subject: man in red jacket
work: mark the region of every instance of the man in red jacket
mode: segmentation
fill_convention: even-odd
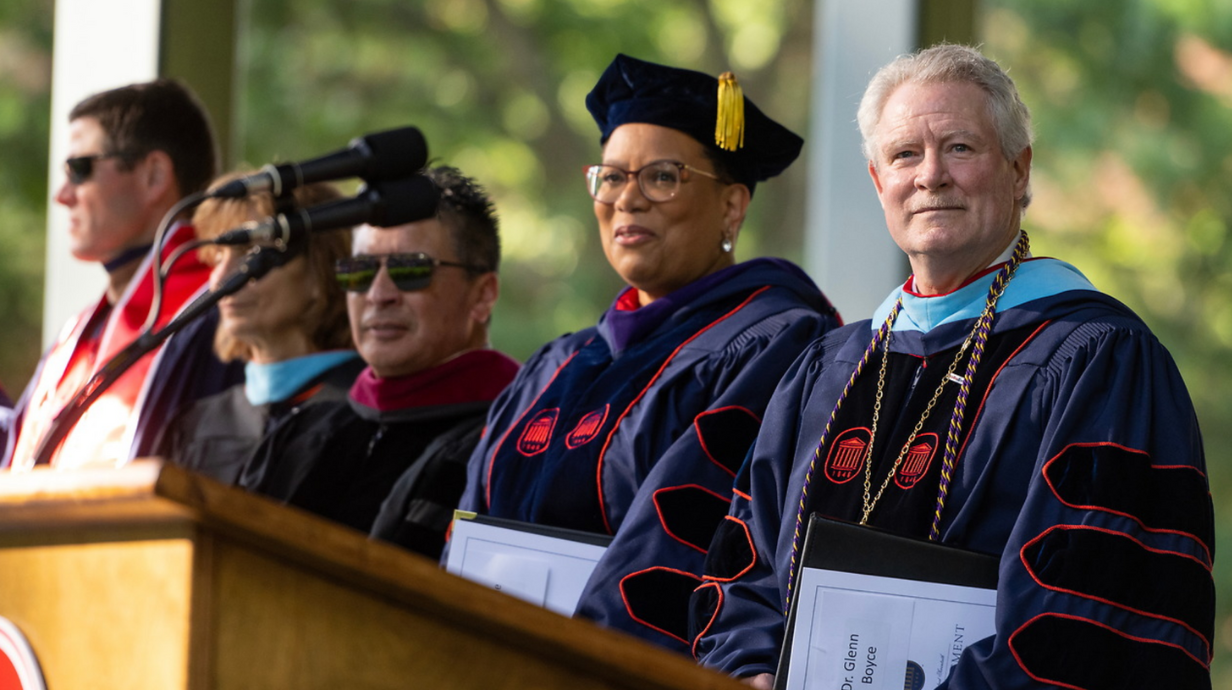
[[[144,324],[152,302],[155,261],[149,254],[161,219],[182,197],[205,188],[216,173],[216,149],[206,111],[185,87],[170,80],[158,80],[103,92],[85,99],[71,110],[69,155],[64,168],[66,178],[54,199],[69,209],[69,231],[73,255],[80,260],[100,263],[108,273],[107,289],[98,302],[69,321],[41,360],[16,409],[2,466],[18,470],[33,467],[39,447],[56,415],[98,368],[135,339]],[[131,368],[88,409],[61,444],[51,462],[58,467],[74,467],[89,464],[121,464],[127,460],[130,429],[138,414],[137,402],[155,357],[152,352]],[[178,261],[165,286],[158,324],[163,326],[206,282],[209,270],[191,254]],[[195,235],[191,226],[178,219],[169,232],[161,260]]]

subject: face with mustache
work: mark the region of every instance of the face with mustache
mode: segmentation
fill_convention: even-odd
[[[1031,154],[1030,146],[1011,161],[1002,152],[985,93],[976,85],[964,82],[925,84],[908,83],[897,88],[886,102],[873,136],[873,160],[868,164],[893,240],[909,256],[915,276],[915,288],[923,294],[941,294],[955,289],[971,276],[989,266],[1017,236],[1021,212],[1020,201],[1028,186]]]

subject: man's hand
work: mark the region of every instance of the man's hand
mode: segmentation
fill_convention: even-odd
[[[763,673],[755,676],[747,677],[740,681],[758,690],[773,690],[773,687],[775,678],[774,674],[768,673]]]

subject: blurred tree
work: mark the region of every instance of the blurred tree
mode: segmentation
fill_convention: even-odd
[[[796,132],[806,132],[813,10],[811,0],[686,0],[669,4],[650,0],[294,0],[244,2],[249,12],[241,53],[240,158],[254,165],[309,156],[339,147],[357,134],[410,123],[424,129],[436,161],[459,166],[489,187],[501,213],[505,246],[504,291],[493,329],[493,343],[521,358],[559,333],[591,324],[621,285],[603,257],[579,170],[600,156],[596,130],[584,108],[583,97],[617,51],[712,73],[733,69],[752,98]],[[1038,254],[1064,257],[1143,316],[1177,358],[1203,421],[1219,530],[1216,566],[1220,611],[1213,669],[1215,687],[1232,687],[1232,578],[1229,574],[1232,468],[1220,449],[1232,445],[1232,368],[1226,356],[1232,339],[1232,4],[1200,0],[1088,0],[984,0],[981,31],[987,52],[1009,67],[1036,119],[1035,200],[1026,219]],[[0,379],[16,395],[37,357],[42,292],[53,0],[7,0],[0,5],[0,187],[0,317],[13,335],[0,350]],[[760,189],[738,251],[743,258],[766,254],[798,257],[802,243],[804,160]]]
[[[594,128],[582,98],[616,51],[709,72],[734,69],[753,98],[796,131],[806,131],[813,3],[801,0],[658,3],[647,0],[427,0],[416,4],[374,0],[361,4],[267,0],[255,4],[247,40],[244,158],[257,164],[331,148],[360,132],[413,122],[426,132],[437,160],[459,166],[490,187],[502,217],[507,261],[493,341],[521,358],[557,334],[591,324],[620,285],[602,256],[578,170],[599,155]],[[1232,87],[1232,5],[1170,0],[1063,2],[1059,0],[986,0],[981,28],[988,52],[1010,67],[1037,119],[1036,200],[1025,222],[1035,231],[1037,253],[1064,256],[1140,313],[1173,351],[1194,395],[1210,449],[1228,446],[1232,400],[1223,394],[1232,376],[1223,354],[1232,343],[1228,229],[1232,216],[1232,128],[1228,127]],[[804,164],[797,163],[784,178],[760,188],[739,252],[744,258],[768,253],[796,257],[801,244]],[[1221,631],[1214,672],[1232,686],[1229,584],[1221,576]],[[1209,458],[1216,501],[1231,494],[1232,474],[1221,456]]]
[[[812,6],[807,0],[655,2],[651,0],[427,0],[415,3],[374,0],[363,3],[267,0],[254,4],[244,44],[240,159],[255,164],[295,158],[336,147],[359,133],[413,123],[425,132],[434,160],[459,167],[490,189],[501,218],[506,261],[502,268],[503,292],[493,325],[493,343],[521,359],[558,334],[591,325],[622,285],[604,259],[580,170],[600,157],[597,129],[584,107],[585,95],[617,52],[717,74],[730,68],[737,73],[747,93],[767,111],[798,132],[806,131]],[[737,252],[745,258],[765,253],[795,257],[801,252],[804,162],[797,162],[785,177],[760,187]]]
[[[0,5],[0,151],[4,151],[0,171],[0,251],[0,320],[10,335],[0,349],[0,382],[14,399],[21,393],[41,350],[40,337],[45,251],[47,188],[47,155],[50,126],[50,82],[53,0],[7,0]]]
[[[1063,2],[1059,0],[985,0],[983,27],[986,53],[1008,66],[1033,114],[1036,131],[1033,183],[1036,195],[1024,224],[1032,229],[1035,253],[1063,257],[1078,266],[1100,287],[1137,311],[1174,355],[1191,392],[1202,424],[1217,521],[1216,575],[1219,605],[1213,687],[1232,687],[1232,553],[1232,465],[1220,449],[1232,446],[1232,367],[1227,356],[1232,343],[1232,241],[1232,3],[1168,0]]]

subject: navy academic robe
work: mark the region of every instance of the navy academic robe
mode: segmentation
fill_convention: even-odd
[[[995,635],[967,646],[950,677],[939,686],[954,689],[1064,687],[1208,687],[1215,599],[1212,578],[1213,516],[1199,429],[1187,391],[1169,354],[1131,310],[1095,290],[1072,266],[1048,258],[1024,262],[1001,299],[984,358],[971,390],[954,476],[940,524],[940,541],[1001,557]],[[895,299],[903,295],[904,307],[895,324],[871,472],[873,492],[879,487],[982,308],[992,275],[987,275],[949,295],[925,299],[896,290],[872,319],[832,332],[807,349],[781,383],[751,456],[738,477],[732,510],[717,534],[706,567],[707,582],[693,597],[694,651],[703,663],[738,677],[774,672],[781,643],[794,536],[806,473],[814,466],[804,510],[852,521],[860,520],[867,446],[881,354],[872,355],[819,452],[818,443],[836,400]],[[926,539],[935,507],[946,433],[958,386],[949,385],[870,517],[870,524]]]
[[[688,597],[700,581],[701,566],[713,532],[728,510],[733,478],[755,435],[775,384],[800,351],[819,335],[838,324],[834,310],[805,274],[787,261],[761,259],[724,269],[636,311],[609,310],[596,327],[561,337],[537,352],[492,407],[484,438],[471,458],[462,508],[483,514],[616,536],[583,593],[577,614],[681,652],[687,652]]]

